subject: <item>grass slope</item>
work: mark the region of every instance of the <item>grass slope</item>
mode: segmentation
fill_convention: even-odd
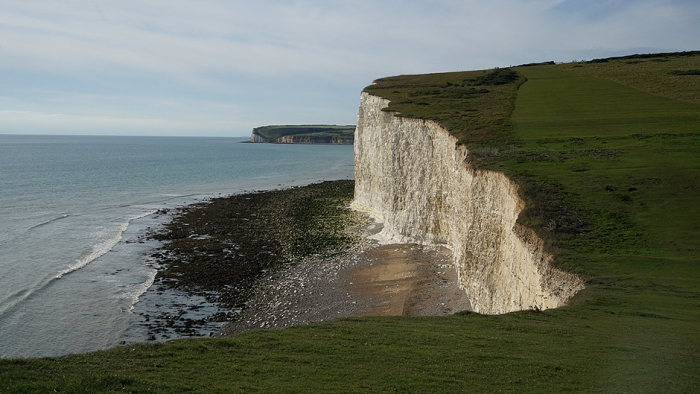
[[[510,70],[496,70],[492,71],[477,71],[400,76],[379,79],[364,91],[391,100],[390,105],[384,110],[394,112],[403,117],[435,120],[452,132],[462,143],[469,146],[470,151],[481,158],[499,147],[504,147],[514,143],[514,136],[507,126],[509,117],[514,108],[517,89],[526,79]]]
[[[657,67],[685,70],[700,68],[700,57],[649,59],[632,65],[627,58],[603,63],[515,68],[518,77],[500,85],[482,72],[396,77],[380,81],[366,90],[394,100],[389,110],[399,110],[401,115],[439,120],[475,152],[474,165],[506,172],[521,184],[520,193],[529,203],[520,220],[536,229],[556,256],[558,265],[584,276],[588,286],[567,307],[543,312],[521,312],[498,316],[462,314],[444,318],[354,318],[278,331],[256,332],[225,339],[180,341],[154,346],[140,345],[53,359],[0,361],[0,392],[320,392],[543,392],[689,393],[700,387],[700,236],[698,201],[700,178],[700,106],[664,87],[664,94],[651,94],[644,76],[653,71],[668,86],[676,76],[700,87],[698,76],[663,73]],[[641,66],[649,68],[627,82],[605,77],[605,68]]]
[[[271,142],[285,136],[306,137],[310,137],[318,139],[331,138],[337,138],[350,140],[354,139],[355,125],[342,126],[330,125],[281,125],[277,126],[264,126],[253,129],[253,135],[259,135],[267,141]]]

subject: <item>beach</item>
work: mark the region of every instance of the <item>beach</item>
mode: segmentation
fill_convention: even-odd
[[[179,336],[230,335],[251,330],[278,328],[351,316],[407,315],[446,315],[469,309],[466,293],[459,288],[450,253],[445,247],[398,244],[381,245],[371,237],[382,228],[364,214],[350,210],[354,181],[334,181],[287,189],[235,195],[185,207],[176,213],[164,232],[153,236],[165,245],[153,254],[160,268],[150,294],[191,294],[193,302],[182,302],[165,316],[147,315],[142,323],[148,327],[150,340],[164,340]]]

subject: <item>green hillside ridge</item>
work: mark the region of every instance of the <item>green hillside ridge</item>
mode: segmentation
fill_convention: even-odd
[[[128,346],[89,354],[46,359],[0,361],[0,392],[274,392],[367,392],[460,393],[467,392],[552,393],[569,392],[690,393],[700,387],[700,208],[700,77],[692,71],[700,68],[700,55],[661,54],[586,63],[550,64],[481,71],[404,76],[379,79],[364,91],[392,100],[387,110],[406,117],[436,120],[471,151],[470,162],[476,167],[504,172],[515,180],[527,205],[519,220],[537,231],[555,257],[555,265],[584,277],[587,286],[566,307],[544,311],[525,311],[496,316],[463,313],[448,317],[351,318],[275,331],[252,332],[229,338],[177,341],[164,344]]]
[[[259,127],[253,129],[252,136],[258,136],[262,138],[263,142],[274,142],[283,137],[292,136],[296,138],[302,138],[307,137],[312,140],[321,141],[330,141],[331,139],[353,141],[354,137],[355,125],[272,125]]]

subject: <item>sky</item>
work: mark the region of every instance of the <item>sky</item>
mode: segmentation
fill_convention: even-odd
[[[482,69],[545,61],[565,62],[640,53],[700,50],[700,0],[289,0],[1,0],[0,5],[0,134],[168,135],[173,136],[248,136],[254,127],[275,124],[355,124],[361,90],[378,78],[394,75]]]

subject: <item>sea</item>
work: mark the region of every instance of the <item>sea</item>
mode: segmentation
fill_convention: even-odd
[[[0,358],[27,358],[82,353],[152,339],[143,327],[143,316],[160,307],[157,300],[146,302],[155,279],[157,266],[151,255],[160,244],[147,236],[169,220],[176,208],[213,198],[237,193],[284,188],[322,181],[353,178],[353,147],[345,145],[294,145],[243,143],[241,138],[0,135]]]

